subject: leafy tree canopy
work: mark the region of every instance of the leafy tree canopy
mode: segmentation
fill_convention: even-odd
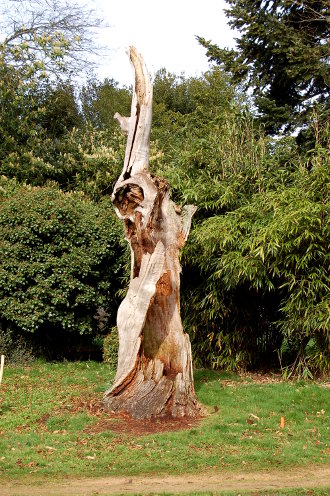
[[[93,10],[89,10],[76,3],[65,0],[6,0],[2,5],[0,13],[0,63],[14,67],[18,70],[24,68],[30,68],[31,73],[39,77],[44,77],[50,73],[56,78],[69,72],[75,75],[80,71],[86,68],[86,54],[95,52],[96,48],[93,34],[93,30],[101,25],[101,21]]]
[[[83,86],[80,93],[80,97],[83,117],[86,123],[92,124],[95,129],[114,129],[117,124],[113,117],[116,111],[123,115],[130,115],[131,93],[127,88],[120,88],[117,82],[112,79],[106,79],[101,82],[92,77]]]
[[[92,33],[93,28],[100,26],[100,21],[92,11],[88,11],[77,4],[62,0],[57,1],[49,0],[8,0],[2,4],[0,18],[0,173],[38,184],[42,182],[41,177],[55,179],[56,170],[64,158],[67,151],[66,140],[59,143],[59,139],[82,123],[71,79],[79,74],[81,69],[86,66],[86,55],[95,49]],[[57,179],[62,182],[64,178],[60,173]],[[71,161],[66,160],[66,169]]]

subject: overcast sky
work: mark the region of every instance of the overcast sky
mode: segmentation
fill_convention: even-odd
[[[135,46],[142,55],[147,65],[149,72],[153,75],[158,69],[165,67],[168,71],[178,74],[184,73],[188,76],[199,75],[208,69],[208,63],[204,50],[195,39],[195,35],[199,35],[223,47],[233,47],[235,34],[227,24],[227,18],[222,10],[228,6],[224,0],[167,0],[163,1],[151,0],[89,0],[89,5],[94,7],[110,26],[101,30],[100,42],[109,48],[109,57],[103,59],[97,72],[98,77],[102,79],[106,77],[113,78],[122,85],[130,85],[133,81],[132,70],[125,49],[131,45]]]

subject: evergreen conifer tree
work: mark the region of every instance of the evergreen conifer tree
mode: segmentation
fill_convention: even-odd
[[[317,105],[324,118],[329,111],[327,100],[329,93],[329,3],[325,0],[298,0],[293,2],[288,0],[227,0],[230,7],[225,11],[232,28],[239,30],[240,36],[237,40],[237,48],[230,50],[221,48],[198,36],[199,42],[206,48],[209,59],[219,64],[232,73],[234,81],[242,83],[253,88],[256,105],[267,131],[275,134],[283,127],[292,128],[303,125],[307,122],[311,109]]]

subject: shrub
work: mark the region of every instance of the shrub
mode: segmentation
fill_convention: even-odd
[[[103,345],[103,361],[108,364],[109,364],[111,368],[116,369],[117,366],[118,356],[119,339],[118,334],[117,327],[113,327],[110,333],[105,337]]]
[[[25,364],[30,362],[34,359],[34,355],[32,347],[30,343],[21,336],[15,339],[14,332],[10,329],[3,329],[0,323],[0,356],[5,355],[7,363],[11,363],[15,365],[21,364]]]
[[[83,129],[73,129],[56,138],[41,135],[31,137],[26,144],[8,152],[4,151],[2,157],[0,149],[0,173],[9,178],[14,178],[20,182],[24,182],[33,186],[42,186],[50,182],[57,184],[63,191],[81,191],[88,195],[91,199],[96,200],[112,192],[112,187],[121,170],[122,155],[124,154],[124,141],[118,130],[112,133],[105,131],[99,131],[89,128]]]
[[[64,193],[53,187],[37,187],[19,186],[15,182],[2,179],[0,193],[0,250],[2,254],[2,263],[0,269],[0,318],[9,325],[26,333],[43,332],[52,333],[59,329],[81,334],[91,334],[96,331],[97,325],[94,316],[97,308],[104,306],[113,320],[117,308],[116,293],[120,284],[125,249],[122,243],[121,227],[114,215],[110,201],[106,200],[98,204],[93,203],[80,194]]]

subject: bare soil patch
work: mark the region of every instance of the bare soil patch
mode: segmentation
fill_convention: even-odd
[[[188,430],[198,425],[200,419],[192,418],[174,418],[170,417],[146,419],[134,419],[127,413],[114,414],[108,413],[106,417],[101,419],[93,425],[86,428],[85,432],[94,434],[108,430],[121,434],[136,436],[143,435],[149,435],[157,433],[173,431]]]
[[[163,493],[174,494],[208,491],[256,491],[296,488],[302,488],[306,490],[316,488],[324,488],[324,495],[328,494],[330,475],[330,466],[309,466],[304,468],[297,468],[285,471],[272,471],[237,473],[226,472],[202,474],[203,475],[189,474],[178,476],[158,476],[152,475],[148,476],[88,478],[83,478],[60,482],[31,484],[27,483],[5,482],[1,484],[1,496],[84,496],[124,494],[159,494]]]
[[[70,406],[66,406],[58,410],[59,415],[63,411],[73,413],[84,412],[95,418],[95,422],[83,431],[91,434],[95,434],[109,430],[121,434],[134,436],[147,435],[151,435],[157,433],[173,431],[188,430],[197,426],[201,419],[205,417],[205,414],[198,417],[192,417],[174,418],[168,415],[160,418],[142,419],[134,419],[127,412],[116,413],[106,412],[103,407],[102,402],[99,396],[95,394],[86,397],[72,397],[70,401]],[[47,422],[49,416],[45,415],[38,420],[41,424]]]

